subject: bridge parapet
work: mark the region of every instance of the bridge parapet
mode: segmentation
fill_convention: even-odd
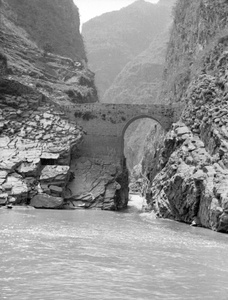
[[[119,124],[121,123],[125,125],[133,118],[147,117],[155,120],[160,123],[162,127],[167,131],[170,127],[170,126],[175,120],[177,112],[180,111],[179,106],[162,105],[156,104],[151,105],[125,104],[115,104],[93,103],[87,103],[85,104],[78,104],[68,107],[69,111],[74,118],[79,122],[86,121],[86,122],[91,121],[95,119],[99,122],[99,120],[104,121],[103,123]]]

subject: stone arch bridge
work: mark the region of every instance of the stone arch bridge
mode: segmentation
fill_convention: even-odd
[[[79,150],[84,157],[99,158],[105,159],[105,157],[115,161],[122,160],[124,156],[124,134],[128,126],[135,120],[143,118],[150,118],[156,121],[167,131],[170,127],[172,123],[177,121],[180,116],[181,110],[180,106],[162,105],[157,104],[149,105],[125,104],[88,103],[90,104],[79,104],[68,106],[67,110],[71,120],[76,122],[78,125],[82,126],[86,134],[84,138],[84,141]]]

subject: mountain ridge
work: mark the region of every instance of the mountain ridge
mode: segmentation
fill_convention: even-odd
[[[153,37],[160,33],[166,25],[167,19],[170,19],[170,9],[163,6],[161,6],[144,1],[136,1],[130,5],[121,9],[122,10],[107,13],[93,19],[83,24],[82,29],[82,34],[84,38],[90,67],[96,74],[95,81],[98,88],[100,98],[102,98],[104,93],[111,85],[114,79],[128,62],[147,48],[153,39]]]

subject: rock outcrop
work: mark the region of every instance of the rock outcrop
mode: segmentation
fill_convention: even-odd
[[[94,74],[87,68],[84,57],[78,53],[78,49],[84,49],[79,35],[75,56],[66,51],[61,52],[56,44],[55,52],[48,48],[42,49],[38,45],[44,48],[38,39],[42,37],[48,38],[52,31],[52,27],[46,26],[49,21],[45,19],[46,14],[53,16],[57,9],[58,15],[57,21],[65,17],[63,9],[68,15],[67,23],[72,16],[68,11],[72,4],[72,0],[60,1],[11,1],[1,1],[0,56],[0,205],[7,205],[16,204],[23,205],[28,204],[36,208],[61,209],[92,208],[110,210],[116,210],[126,207],[128,198],[128,181],[127,170],[115,162],[104,162],[93,158],[83,157],[83,153],[79,153],[79,148],[83,141],[84,129],[77,124],[77,117],[71,119],[70,115],[75,113],[71,109],[75,103],[89,103],[98,101],[96,89],[94,85]],[[33,22],[41,22],[40,31],[36,32],[29,22],[34,12],[38,12]],[[57,22],[55,30],[62,32],[64,24]],[[27,8],[33,8],[30,16]],[[57,55],[53,53],[60,53],[71,57]],[[73,27],[78,21],[72,20]],[[26,20],[22,18],[27,11]],[[38,8],[41,2],[44,6]],[[48,5],[46,13],[43,11]],[[47,32],[42,31],[47,27]]]
[[[186,104],[180,122],[173,125],[171,130],[166,136],[157,156],[157,173],[152,176],[152,182],[148,199],[149,209],[155,210],[159,217],[170,218],[180,221],[190,223],[212,229],[221,232],[228,232],[228,133],[227,129],[228,119],[228,90],[227,83],[228,75],[227,71],[228,65],[228,29],[227,25],[228,17],[228,1],[187,1],[180,0],[176,6],[174,25],[168,51],[167,62],[168,69],[165,73],[166,82],[164,95],[172,102],[179,101]]]
[[[44,95],[37,91],[32,87],[23,85],[15,80],[7,79],[0,79],[1,87],[3,91],[0,97],[0,180],[0,194],[1,204],[5,204],[6,202],[21,203],[37,203],[37,200],[33,202],[33,197],[37,194],[45,196],[46,194],[56,196],[56,190],[63,198],[66,185],[70,176],[69,167],[71,159],[71,154],[75,146],[81,142],[83,134],[81,128],[70,122],[64,117],[64,113],[57,109],[55,105],[49,102]]]
[[[93,79],[95,75],[87,69],[83,61],[83,57],[76,60],[67,57],[59,56],[39,48],[29,37],[26,26],[19,27],[18,23],[22,18],[22,9],[29,2],[29,6],[34,4],[34,10],[38,9],[36,1],[25,1],[18,3],[11,1],[1,1],[0,56],[0,206],[11,203],[18,204],[30,204],[39,208],[60,208],[64,206],[66,187],[71,178],[71,172],[70,168],[71,158],[77,146],[82,142],[83,134],[82,128],[69,120],[64,112],[62,105],[66,106],[73,103],[90,102],[98,101]],[[40,6],[40,15],[44,7]],[[72,1],[64,1],[68,4]],[[61,8],[59,12],[61,17]],[[28,19],[32,16],[28,15]]]
[[[68,57],[76,61],[81,60],[87,61],[83,40],[79,31],[80,25],[80,21],[78,9],[74,4],[73,0],[19,0],[1,0],[1,11],[4,9],[5,14],[11,22],[25,30],[30,40],[34,41],[38,46],[40,48],[48,52],[52,52],[59,55]]]
[[[108,210],[118,210],[126,208],[128,200],[128,174],[127,169],[119,165],[117,162],[110,159],[102,159],[85,157],[81,157],[72,161],[71,166],[73,177],[67,186],[67,191],[65,208],[75,209],[83,207],[84,208]]]

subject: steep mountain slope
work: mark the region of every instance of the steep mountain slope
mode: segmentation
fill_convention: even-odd
[[[213,4],[212,1],[198,1],[197,3],[194,1],[187,1],[184,3],[179,3],[176,7],[175,20],[173,28],[171,32],[171,36],[169,44],[164,75],[164,83],[162,97],[167,99],[166,102],[177,102],[185,100],[183,96],[194,72],[194,68],[196,68],[198,64],[202,64],[202,56],[204,55],[206,48],[213,45],[213,39],[216,34],[223,36],[226,33],[222,31],[226,24],[227,18],[227,10],[226,3],[227,1],[220,0]],[[199,68],[200,73],[202,69]]]
[[[164,65],[165,61],[165,57],[166,49],[169,37],[169,33],[170,27],[167,25],[167,29],[162,32],[156,37],[153,40],[148,48],[130,61],[117,76],[114,81],[110,87],[105,93],[102,101],[106,103],[110,102],[113,103],[156,103],[158,95],[160,90]],[[170,24],[171,27],[171,21]]]
[[[6,57],[10,67],[8,71],[11,75],[10,79],[15,79],[25,85],[32,85],[47,96],[57,103],[61,103],[62,99],[69,103],[94,102],[98,101],[96,90],[94,84],[94,74],[88,69],[84,63],[84,57],[79,57],[76,53],[77,61],[67,57],[68,53],[68,49],[64,50],[65,58],[54,54],[58,51],[58,46],[52,53],[39,47],[36,42],[39,36],[45,36],[44,40],[55,34],[56,31],[60,32],[62,29],[62,24],[59,20],[65,17],[61,4],[58,11],[58,1],[54,0],[51,4],[48,0],[40,0],[40,8],[39,12],[36,11],[39,7],[37,2],[33,5],[33,0],[22,0],[14,3],[13,0],[6,1],[1,0],[1,51]],[[23,19],[25,6],[29,6],[27,21],[35,12],[41,19],[45,19],[49,10],[51,15],[55,13],[60,17],[51,21],[53,22],[53,28],[46,25],[47,29],[42,23],[37,37],[37,28],[30,27],[30,25],[24,22],[22,28],[17,24]],[[74,33],[78,42],[78,49],[84,49],[81,36],[78,27],[76,27],[76,33]],[[69,15],[68,23],[80,24],[79,17],[75,21],[75,15]],[[71,0],[66,0],[66,11],[68,6],[74,5]],[[57,5],[53,13],[52,8],[53,2]],[[46,5],[48,8],[46,11]]]
[[[40,48],[47,49],[47,51],[69,57],[76,60],[87,60],[82,38],[79,32],[80,22],[78,8],[74,5],[73,0],[54,0],[50,1],[46,0],[1,0],[8,17],[17,26],[19,26],[26,30],[31,40],[37,43]]]
[[[152,185],[150,189],[149,208],[155,211],[159,217],[171,218],[189,223],[206,227],[221,232],[228,232],[228,144],[228,134],[227,130],[228,118],[228,91],[227,84],[228,76],[227,72],[228,64],[228,2],[224,0],[214,1],[197,0],[191,1],[179,0],[175,9],[175,18],[167,54],[164,89],[162,96],[171,102],[180,102],[186,105],[179,123],[175,124],[165,138],[157,157],[157,163],[155,168],[158,172],[151,174]]]
[[[31,39],[32,33],[28,34],[25,28],[20,27],[15,20],[20,18],[20,10],[16,14],[18,2],[10,7],[6,1],[1,1],[0,54],[0,206],[10,204],[29,204],[38,208],[73,208],[77,206],[69,193],[67,186],[73,179],[74,166],[71,165],[72,161],[78,154],[78,148],[83,138],[83,129],[76,124],[76,119],[69,120],[69,105],[76,103],[93,102],[97,101],[97,95],[93,80],[95,75],[88,70],[81,58],[76,60],[45,51],[39,48],[35,42]],[[99,207],[104,208],[115,206],[114,200],[107,195],[105,205],[103,198],[99,197]],[[42,3],[50,3],[49,0],[43,0]],[[86,199],[87,206],[92,204]],[[58,23],[56,23],[55,30],[58,30]],[[111,181],[116,179],[110,175]],[[96,206],[93,198],[91,203]],[[59,14],[63,11],[60,7]],[[24,5],[27,1],[21,1]],[[70,23],[75,21],[68,19]],[[102,189],[106,191],[106,185]],[[83,47],[83,44],[77,46]]]
[[[170,8],[163,0],[163,4],[159,5],[155,5],[145,1],[140,0],[118,11],[104,14],[89,21],[82,26],[82,33],[85,40],[88,57],[91,69],[96,73],[96,84],[98,88],[100,98],[102,98],[104,93],[110,86],[117,75],[130,60],[148,48],[152,40],[166,28],[167,24],[167,20],[170,20]]]

